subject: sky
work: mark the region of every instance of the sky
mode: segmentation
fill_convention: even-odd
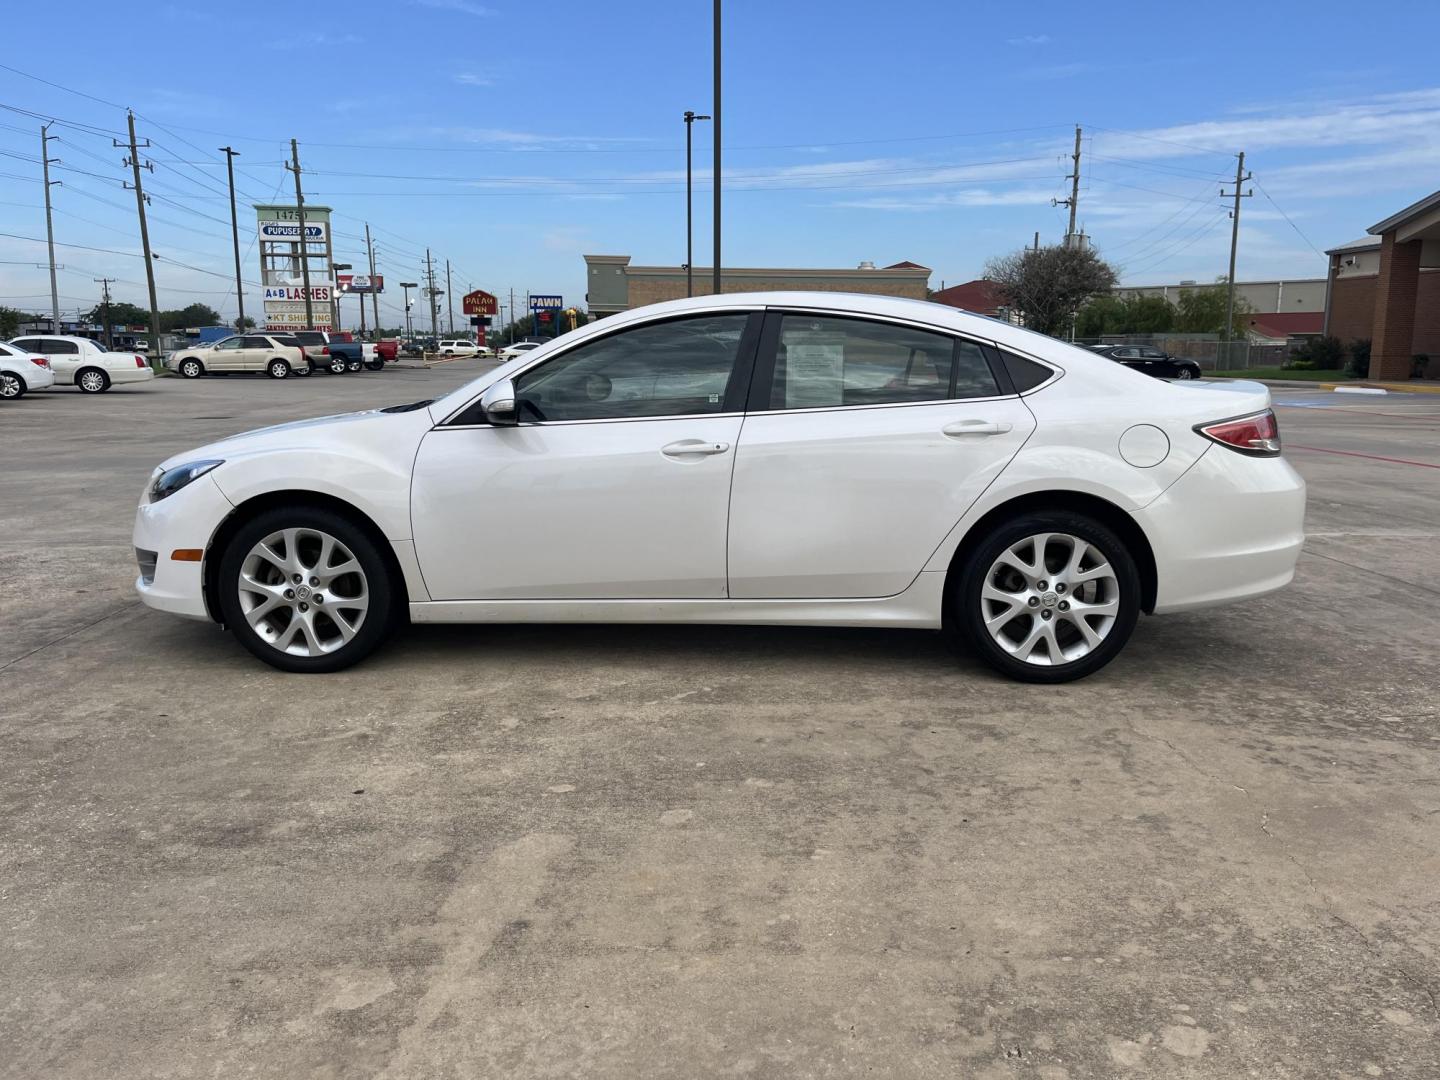
[[[54,0],[7,13],[10,42],[63,41],[63,49],[8,48],[0,58],[0,305],[44,312],[50,305],[38,125],[54,119],[54,221],[62,312],[92,307],[107,276],[115,299],[146,304],[134,197],[112,139],[123,137],[130,108],[152,169],[144,178],[162,309],[204,301],[231,318],[236,311],[223,145],[241,151],[236,161],[247,312],[260,310],[253,202],[293,199],[288,140],[298,139],[307,200],[335,208],[336,258],[362,267],[364,223],[375,235],[385,322],[400,321],[399,280],[419,280],[426,248],[453,268],[453,291],[556,293],[584,305],[584,253],[629,254],[636,264],[681,264],[685,254],[684,111],[712,112],[711,4],[703,0],[519,3],[514,0],[352,0],[345,4],[234,5],[201,0],[134,7],[95,0]],[[1440,187],[1440,71],[1404,44],[1438,40],[1440,3],[1269,0],[1234,11],[1203,4],[806,0],[727,0],[724,6],[723,127],[724,265],[840,267],[911,260],[932,268],[932,288],[980,277],[987,260],[1033,242],[1062,240],[1075,125],[1083,127],[1079,223],[1128,285],[1224,276],[1231,239],[1225,199],[1240,150],[1252,175],[1240,217],[1238,279],[1323,276],[1325,249],[1354,239],[1379,220]],[[710,263],[712,134],[708,122],[695,125],[695,263]]]

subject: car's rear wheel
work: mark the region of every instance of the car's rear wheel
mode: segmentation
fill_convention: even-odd
[[[190,378],[199,378],[204,372],[203,366],[198,359],[188,358],[179,363],[179,372],[183,377]]]
[[[369,371],[381,371],[384,367],[384,362],[383,358],[377,358],[370,361],[366,361],[365,366]]]
[[[267,364],[267,373],[271,378],[278,379],[283,379],[289,377],[291,370],[289,363],[282,358],[274,358]]]
[[[28,387],[17,373],[8,372],[0,372],[0,399],[11,400],[22,398]]]
[[[336,375],[346,373],[347,367],[344,357],[340,356],[331,356],[327,366],[329,372]]]
[[[1140,608],[1140,578],[1134,559],[1114,532],[1094,518],[1071,512],[1030,513],[993,528],[969,554],[952,595],[952,619],[981,657],[1002,673],[1025,682],[1063,683],[1094,673],[1116,656],[1132,633]]]
[[[1178,373],[1177,378],[1181,380],[1192,380],[1198,377],[1198,372],[1194,369],[1187,367],[1182,367]]]
[[[219,572],[221,613],[243,647],[274,667],[290,672],[317,673],[338,671],[360,661],[382,642],[392,626],[395,601],[388,564],[367,531],[335,511],[296,505],[268,510],[240,528],[224,551]]]
[[[363,367],[363,361],[353,359],[346,362],[346,370],[351,373],[353,373],[361,371]]]
[[[97,368],[84,368],[75,375],[75,384],[79,390],[85,393],[102,393],[110,387],[110,378],[105,372]]]

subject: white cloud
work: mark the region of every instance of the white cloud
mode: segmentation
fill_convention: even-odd
[[[1023,35],[1007,39],[1007,43],[1013,46],[1041,46],[1049,43],[1053,40],[1049,34],[1041,34]]]
[[[487,17],[495,14],[494,10],[468,0],[410,0],[411,5],[431,9],[458,13],[476,17]]]
[[[467,71],[456,74],[453,79],[455,83],[463,86],[486,87],[494,85],[496,80],[492,75],[482,72]]]

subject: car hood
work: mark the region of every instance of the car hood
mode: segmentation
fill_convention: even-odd
[[[321,453],[361,447],[370,450],[380,447],[397,457],[413,458],[414,446],[431,426],[426,401],[371,410],[325,416],[274,425],[243,432],[169,457],[158,468],[167,469],[196,459],[219,459],[228,461],[236,458],[284,451],[305,450]]]

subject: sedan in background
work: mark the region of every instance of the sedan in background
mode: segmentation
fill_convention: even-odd
[[[152,608],[225,625],[252,654],[286,672],[333,672],[363,659],[400,623],[621,622],[909,627],[957,632],[984,661],[1017,680],[1059,683],[1096,672],[1120,652],[1142,613],[1181,612],[1263,596],[1289,583],[1302,545],[1305,484],[1284,459],[1268,389],[1254,382],[1172,384],[1149,379],[1086,350],[1008,324],[929,303],[876,296],[788,292],[695,297],[628,311],[548,341],[438,399],[263,429],[172,456],[154,469],[142,494],[133,532],[140,598]],[[1225,624],[1243,638],[1244,619]]]
[[[228,337],[207,346],[190,347],[172,354],[168,366],[184,378],[197,378],[206,374],[263,373],[277,379],[286,378],[293,374],[309,374],[310,366],[302,348],[296,338],[286,335],[250,333]]]
[[[1186,380],[1199,379],[1202,374],[1199,364],[1191,359],[1174,356],[1152,346],[1098,345],[1090,347],[1096,352],[1132,369],[1157,378]]]
[[[0,399],[18,399],[28,392],[47,389],[54,384],[54,374],[46,356],[25,352],[11,345],[0,343]]]
[[[520,341],[498,348],[497,356],[501,360],[510,360],[524,355],[540,347],[542,343],[530,341]]]
[[[81,392],[95,394],[109,390],[112,385],[146,382],[154,378],[154,373],[144,356],[131,352],[111,352],[89,338],[60,335],[34,335],[12,340],[11,345],[25,353],[43,355],[49,362],[57,385],[75,385]]]

